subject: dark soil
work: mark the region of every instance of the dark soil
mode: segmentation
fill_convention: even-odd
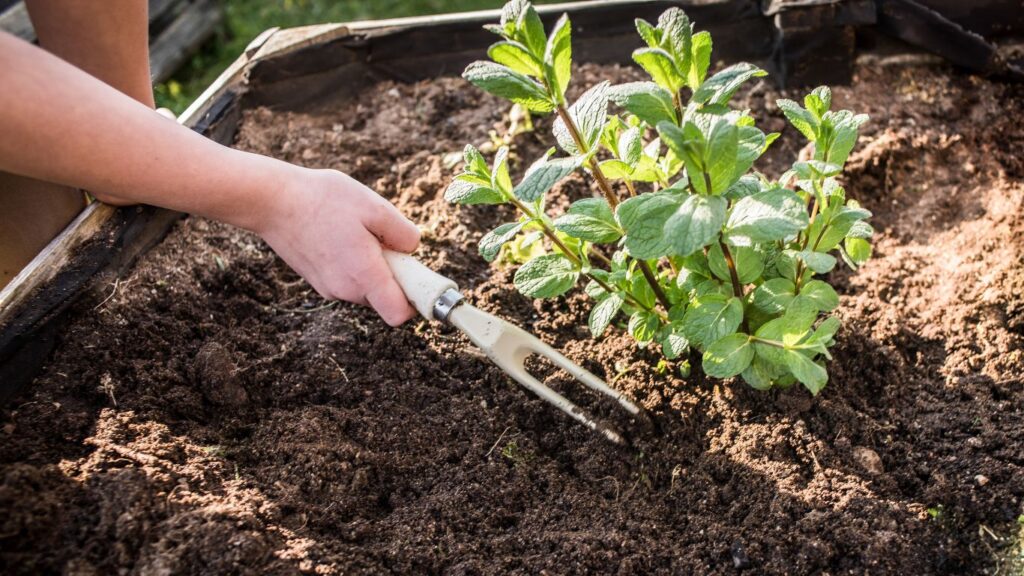
[[[526,573],[976,574],[1015,570],[1000,560],[1024,506],[1024,118],[1022,89],[930,67],[863,65],[854,86],[836,89],[836,103],[872,115],[846,178],[848,193],[875,212],[876,257],[860,271],[832,274],[842,296],[840,331],[828,387],[817,399],[801,389],[763,394],[735,383],[657,374],[655,354],[637,349],[619,332],[595,342],[587,335],[585,295],[533,303],[510,288],[511,270],[491,270],[476,253],[475,240],[510,214],[490,207],[456,209],[441,198],[464,142],[483,143],[504,130],[506,107],[454,78],[411,85],[381,84],[355,101],[327,106],[310,114],[249,112],[237,146],[307,165],[344,169],[392,200],[425,230],[421,259],[460,282],[476,304],[522,325],[629,394],[650,411],[655,429],[635,434],[632,448],[612,446],[508,381],[450,328],[415,321],[392,330],[366,309],[322,301],[256,237],[207,220],[186,219],[124,279],[102,283],[77,309],[60,347],[30,391],[7,406],[0,420],[0,571],[7,574]],[[800,139],[773,105],[777,91],[762,83],[742,96],[768,129],[785,135],[760,168],[776,174],[798,153]],[[516,171],[549,145],[549,120],[517,140]],[[563,202],[591,193],[585,180],[577,175],[556,189]],[[631,79],[631,69],[584,67],[584,84],[602,76]],[[614,412],[581,391],[572,395],[599,414]],[[546,381],[574,392],[557,373]]]

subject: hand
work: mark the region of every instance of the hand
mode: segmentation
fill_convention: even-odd
[[[416,315],[381,254],[384,248],[406,253],[414,252],[419,242],[419,229],[390,203],[359,182],[340,172],[299,168],[294,177],[289,178],[285,189],[276,195],[272,213],[255,228],[280,257],[302,276],[325,298],[342,300],[370,306],[391,326],[397,326]]]

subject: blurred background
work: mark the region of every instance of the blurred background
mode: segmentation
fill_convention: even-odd
[[[212,38],[180,69],[168,80],[157,84],[155,90],[158,105],[172,109],[176,113],[180,113],[234,60],[239,56],[250,41],[264,30],[277,26],[282,28],[321,23],[391,18],[429,14],[500,8],[505,0],[223,0],[224,18]],[[534,4],[555,3],[551,0],[534,0]]]

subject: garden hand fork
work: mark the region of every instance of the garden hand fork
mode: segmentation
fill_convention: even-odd
[[[459,329],[497,365],[519,383],[537,395],[588,427],[603,434],[607,439],[619,444],[624,444],[623,437],[606,423],[595,420],[581,408],[528,373],[525,367],[525,360],[534,354],[544,357],[588,387],[617,401],[619,405],[633,416],[639,415],[640,409],[622,394],[609,387],[606,383],[521,328],[483,311],[465,302],[454,281],[431,270],[411,256],[385,250],[384,255],[396,279],[410,302],[424,318],[449,322]]]

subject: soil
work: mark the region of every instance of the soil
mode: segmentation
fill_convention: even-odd
[[[460,282],[476,305],[522,325],[634,398],[650,412],[653,429],[634,431],[630,447],[613,446],[515,385],[449,327],[415,321],[391,330],[365,308],[324,302],[255,236],[200,218],[186,219],[125,278],[98,283],[95,293],[77,305],[60,347],[29,391],[5,408],[0,419],[0,571],[6,574],[529,573],[975,574],[1016,571],[1005,557],[1024,506],[1024,119],[1024,94],[1019,88],[939,68],[874,61],[861,64],[854,85],[835,89],[836,105],[872,115],[845,177],[848,194],[874,211],[875,257],[858,272],[835,271],[842,323],[826,390],[814,399],[803,389],[759,393],[738,382],[679,377],[678,364],[659,374],[656,354],[636,348],[619,330],[596,342],[587,335],[585,295],[532,303],[511,289],[511,269],[492,270],[476,253],[475,241],[511,214],[499,208],[450,206],[441,198],[464,143],[484,144],[507,126],[506,106],[457,79],[378,85],[354,101],[329,103],[309,113],[247,112],[236,145],[305,165],[345,170],[389,198],[425,230],[421,259]],[[776,175],[798,154],[801,140],[773,105],[780,92],[763,82],[739,96],[766,128],[784,135],[759,168]],[[550,119],[516,140],[515,171],[549,146]],[[543,367],[543,378],[600,415],[616,412]],[[637,78],[633,69],[586,66],[579,89],[605,76],[621,81]],[[557,203],[592,194],[586,179],[577,175],[555,188]]]

